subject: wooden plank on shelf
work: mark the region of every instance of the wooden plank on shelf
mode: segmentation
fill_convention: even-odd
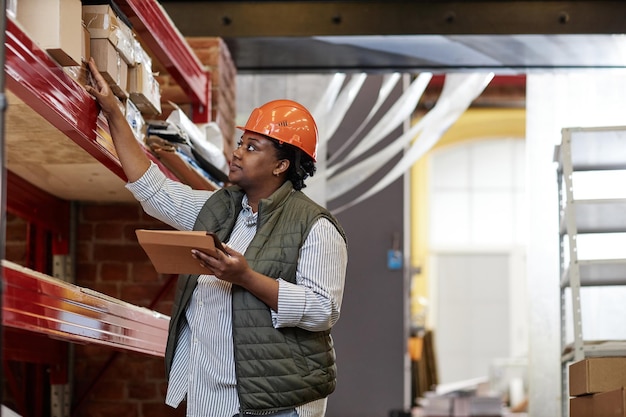
[[[169,317],[149,309],[136,306],[91,290],[71,284],[3,260],[2,269],[5,287],[3,298],[3,325],[9,327],[45,335],[61,340],[77,343],[104,345],[120,350],[129,350],[157,356],[164,356],[169,321]]]

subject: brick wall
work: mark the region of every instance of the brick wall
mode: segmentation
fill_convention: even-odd
[[[143,250],[136,241],[135,228],[170,228],[145,214],[138,204],[83,204],[79,208],[76,276],[78,285],[89,288],[142,307],[150,307],[171,276],[157,274]],[[164,404],[166,388],[163,359],[140,353],[118,352],[109,348],[90,345],[75,345],[75,381],[74,402],[79,403],[74,416],[105,417],[147,417],[184,416],[184,409],[175,410]],[[174,290],[173,285],[151,309],[170,315]]]
[[[77,238],[76,284],[142,307],[149,307],[166,315],[170,315],[174,291],[174,286],[166,287],[168,291],[162,291],[171,276],[157,274],[143,250],[137,242],[135,232],[137,228],[157,228],[164,229],[170,227],[145,214],[137,203],[125,204],[91,204],[81,203],[79,207]],[[116,351],[111,348],[87,344],[71,344],[74,351],[74,388],[73,397],[74,417],[173,417],[185,415],[184,408],[173,409],[164,403],[167,385],[165,380],[163,358],[140,353]],[[7,212],[6,226],[5,259],[28,267],[27,237],[29,229],[28,222]],[[45,370],[24,363],[20,369],[20,377],[38,374],[45,381]],[[4,403],[11,408],[18,409],[6,384],[3,388]],[[160,295],[159,301],[155,303],[155,298]],[[45,398],[34,400],[46,402]]]

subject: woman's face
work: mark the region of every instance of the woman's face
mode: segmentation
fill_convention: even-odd
[[[271,140],[264,136],[253,132],[245,131],[233,153],[233,157],[230,164],[229,181],[234,184],[238,185],[245,190],[251,187],[257,187],[276,182],[277,174],[283,173],[283,166],[286,161],[277,159],[275,147]]]

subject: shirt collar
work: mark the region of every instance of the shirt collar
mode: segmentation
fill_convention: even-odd
[[[253,213],[252,208],[249,204],[248,197],[244,193],[242,200],[242,213],[245,221],[248,226],[255,226],[257,222],[258,213]]]

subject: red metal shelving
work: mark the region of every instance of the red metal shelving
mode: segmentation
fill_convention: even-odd
[[[109,149],[108,127],[103,117],[98,115],[98,110],[94,101],[46,52],[41,50],[13,20],[7,18],[5,68],[7,88],[106,167],[125,180],[125,176],[118,159]],[[193,118],[195,122],[208,122],[210,118],[210,76],[159,3],[154,0],[122,0],[117,3],[130,20],[135,31],[144,43],[189,97],[193,108]],[[150,152],[146,151],[147,155],[160,166],[167,175],[175,179],[175,175],[160,163]]]
[[[0,271],[2,278],[2,324],[7,337],[3,344],[4,360],[50,365],[50,384],[67,384],[68,343],[84,343],[112,347],[114,355],[122,351],[132,351],[163,357],[170,318],[148,308],[139,307],[3,260]],[[7,17],[5,35],[5,77],[7,89],[106,168],[125,181],[126,177],[112,145],[107,123],[92,97],[53,60],[31,40],[18,23]],[[146,47],[188,96],[192,105],[194,123],[210,122],[210,75],[156,0],[118,0],[117,4],[130,20],[136,33]],[[52,253],[67,254],[69,238],[69,204],[32,186],[28,187],[19,176],[8,173],[6,210],[24,218],[33,225],[39,240],[47,241],[46,232],[53,232]],[[43,269],[49,254],[38,251],[32,267]],[[19,378],[8,369],[4,372],[11,386],[20,390]],[[172,179],[178,178],[146,149],[146,154]],[[44,391],[36,391],[37,412],[43,410],[43,403],[39,400]],[[171,277],[161,292],[171,287],[175,277]],[[28,399],[18,397],[21,405],[25,411]],[[113,355],[107,366],[115,359]]]
[[[3,260],[2,269],[5,285],[3,297],[3,325],[11,328],[29,331],[50,336],[56,339],[72,342],[97,344],[159,356],[163,356],[165,347],[169,318],[151,310],[135,306],[82,287],[61,281]]]
[[[8,18],[6,34],[6,52],[5,61],[6,85],[8,89],[102,164],[121,178],[126,179],[117,156],[109,150],[108,125],[99,111],[95,102],[79,83],[75,81],[29,38],[27,34],[12,20]],[[146,149],[146,154],[161,167],[166,174],[172,178],[177,178],[150,153]]]
[[[163,356],[167,332],[168,317],[40,274],[5,262],[1,269],[5,290],[3,297],[3,325],[15,331],[50,336],[54,339],[72,342],[104,344],[121,350],[130,350]],[[35,44],[16,22],[7,17],[5,66],[6,88],[113,173],[126,180],[118,158],[111,150],[108,126],[92,97],[53,60]],[[210,113],[210,90],[209,75],[160,5],[156,0],[118,0],[117,4],[130,20],[136,33],[173,78],[190,97],[196,122],[208,121]],[[10,185],[9,211],[25,214],[30,218],[38,216],[32,200],[39,197],[23,192],[19,178],[11,177]],[[44,228],[57,233],[68,233],[67,215],[63,215],[55,223],[54,214],[38,220]],[[177,178],[146,149],[146,153],[170,178]]]

